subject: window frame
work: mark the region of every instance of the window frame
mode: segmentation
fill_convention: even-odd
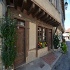
[[[43,43],[41,44],[46,43],[45,46],[46,48],[47,46],[46,47],[47,41],[47,33],[46,32],[47,28],[40,26],[38,26],[38,38],[37,36],[38,40],[38,44],[37,42],[38,46],[37,45],[38,49],[44,48],[42,47],[44,46],[39,47],[39,43]]]

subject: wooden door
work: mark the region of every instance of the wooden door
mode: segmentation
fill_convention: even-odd
[[[49,29],[48,34],[48,50],[51,50],[52,44],[52,31],[53,30]]]
[[[23,27],[19,27],[17,30],[17,40],[16,44],[17,50],[17,56],[14,64],[15,68],[19,67],[21,65],[25,62],[25,52],[24,54],[25,50],[25,46],[24,48],[25,44],[24,46],[25,42],[24,44],[25,40],[24,37],[25,39],[25,29]]]

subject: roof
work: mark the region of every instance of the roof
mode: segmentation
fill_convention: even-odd
[[[64,32],[70,32],[70,28],[69,28]]]

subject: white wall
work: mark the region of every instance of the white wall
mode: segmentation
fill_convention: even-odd
[[[36,24],[29,22],[29,29],[30,27],[29,32],[29,50],[36,48]]]
[[[29,22],[29,46],[28,57],[26,59],[26,63],[28,63],[36,59],[36,24],[35,24],[31,22]]]
[[[26,63],[28,63],[36,59],[37,59],[36,54],[36,50],[34,49],[35,50],[28,51],[28,57],[26,59]]]

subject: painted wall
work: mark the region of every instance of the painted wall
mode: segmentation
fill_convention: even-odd
[[[29,51],[28,52],[28,57],[26,59],[26,63],[28,63],[36,59],[37,58],[36,55],[36,49]]]
[[[29,50],[36,48],[36,24],[29,22]]]
[[[28,57],[26,59],[26,63],[28,63],[36,59],[36,24],[35,24],[31,22],[29,22],[29,46]]]
[[[48,52],[48,47],[44,47],[46,48],[39,49],[38,52],[38,57],[41,57],[47,54],[48,54],[49,50]]]

